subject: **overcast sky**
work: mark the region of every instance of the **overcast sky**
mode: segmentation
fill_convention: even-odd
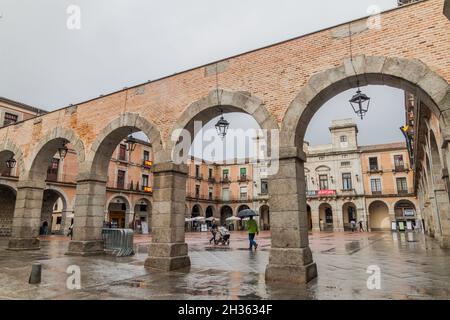
[[[225,1],[201,0],[177,0],[155,1],[129,0],[38,0],[0,0],[0,95],[15,100],[48,110],[59,108],[104,94],[247,51],[367,15],[368,7],[378,5],[382,11],[396,6],[396,0],[229,0]],[[400,95],[393,91],[385,91],[381,94],[375,89],[373,99],[375,107],[393,110]],[[68,16],[66,10],[71,3],[81,8],[81,30],[70,30],[66,27]],[[325,143],[323,126],[328,127],[329,123],[319,126],[313,121],[311,128],[314,132],[308,135],[313,143]],[[339,103],[333,103],[333,117],[341,117],[337,110],[349,110],[346,104],[347,96],[343,96]],[[380,116],[374,111],[367,123],[386,123],[386,114]],[[328,121],[331,114],[321,109],[324,123]],[[393,137],[381,133],[376,136],[381,140]],[[361,133],[361,143],[379,142],[365,139]],[[384,103],[375,103],[380,98]]]

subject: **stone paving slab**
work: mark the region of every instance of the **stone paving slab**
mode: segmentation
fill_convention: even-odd
[[[306,285],[298,286],[265,284],[264,273],[269,256],[270,233],[261,233],[257,240],[260,245],[256,252],[247,250],[247,236],[243,233],[234,232],[230,247],[209,245],[207,233],[186,234],[192,266],[189,270],[168,273],[145,269],[144,262],[147,256],[147,247],[152,237],[136,236],[135,241],[137,252],[134,256],[125,258],[107,256],[95,257],[74,257],[65,255],[69,241],[64,237],[49,237],[41,239],[42,249],[38,251],[16,252],[6,250],[7,239],[0,240],[0,299],[149,299],[153,300],[164,299],[342,299],[450,299],[450,250],[442,250],[434,240],[421,235],[417,237],[417,242],[407,242],[405,236],[388,233],[315,233],[310,235],[310,244],[318,267],[319,277]],[[81,269],[82,290],[67,290],[66,285],[67,275],[66,270],[69,265],[78,265]],[[369,265],[378,265],[381,270],[381,290],[368,290],[366,283],[370,275],[366,271]],[[28,280],[31,264],[36,261],[41,262],[43,267],[43,282],[38,285],[29,285]]]

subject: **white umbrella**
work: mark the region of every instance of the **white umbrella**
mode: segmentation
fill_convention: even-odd
[[[216,219],[214,217],[210,217],[205,219],[207,221],[212,221]]]
[[[205,218],[200,216],[201,217],[198,217],[192,218],[192,221],[201,221],[205,220]]]
[[[240,221],[241,219],[241,218],[234,216],[227,218],[226,221]]]
[[[194,221],[190,218],[185,218],[185,222],[191,222]]]

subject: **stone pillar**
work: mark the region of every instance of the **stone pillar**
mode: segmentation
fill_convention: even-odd
[[[94,180],[77,181],[76,197],[74,211],[74,221],[73,240],[69,243],[68,255],[79,255],[84,256],[104,254],[104,246],[102,238],[102,232],[104,217],[104,208],[106,200],[106,182]]]
[[[63,210],[62,213],[61,225],[60,234],[63,235],[67,235],[69,231],[69,228],[71,224],[72,217],[73,211],[71,210]]]
[[[153,197],[152,220],[152,242],[149,247],[149,256],[145,262],[145,267],[167,271],[174,270],[190,266],[190,259],[188,255],[188,247],[185,241],[185,232],[184,228],[185,222],[186,182],[188,167],[185,165],[178,165],[171,163],[161,163],[153,165]]]
[[[303,284],[317,277],[317,269],[316,265],[313,261],[312,253],[309,247],[308,234],[308,229],[306,205],[304,166],[305,157],[304,153],[296,148],[291,148],[288,152],[282,153],[279,162],[279,172],[269,179],[269,188],[271,195],[269,200],[271,213],[271,240],[272,244],[270,252],[269,262],[265,273],[266,281],[278,281]],[[286,154],[290,151],[293,155]]]
[[[439,222],[438,223],[440,226],[440,236],[438,240],[440,241],[441,248],[450,248],[450,209],[449,198],[448,194],[446,190],[435,190],[435,199],[438,211]]]
[[[320,226],[320,215],[318,207],[314,206],[310,206],[311,208],[312,229],[313,232],[319,232],[321,231]]]
[[[130,227],[130,223],[133,223],[134,211],[127,211],[125,214],[125,227],[126,229],[130,228],[132,229],[135,227],[133,226]]]
[[[339,202],[335,201],[335,205],[333,209],[333,231],[336,232],[342,232],[344,231],[343,214],[343,210],[342,206]]]
[[[12,236],[9,241],[8,248],[10,250],[40,250],[39,233],[44,188],[35,184],[32,182],[19,182],[13,221],[12,232]]]

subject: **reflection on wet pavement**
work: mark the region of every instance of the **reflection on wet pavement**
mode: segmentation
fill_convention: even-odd
[[[73,257],[64,255],[68,245],[67,237],[47,237],[41,241],[42,247],[41,251],[15,252],[6,250],[7,239],[0,240],[0,299],[7,299],[244,299],[450,299],[450,250],[441,250],[435,240],[416,234],[414,240],[405,234],[377,233],[315,233],[310,235],[310,243],[318,269],[319,277],[306,285],[296,286],[289,284],[266,284],[264,277],[265,266],[268,262],[270,243],[270,233],[265,232],[258,237],[259,249],[255,251],[248,251],[247,235],[233,232],[231,247],[209,245],[207,234],[186,234],[186,240],[189,245],[192,267],[188,270],[173,272],[159,272],[143,268],[151,237],[139,236],[135,238],[135,256],[120,259],[112,256],[90,257]],[[67,269],[69,265],[78,265],[81,269],[81,290],[66,289]],[[368,277],[367,268],[373,264],[381,268],[381,290],[369,290],[366,285]],[[43,268],[42,284],[31,286],[28,282],[31,264],[36,261],[42,262]]]

